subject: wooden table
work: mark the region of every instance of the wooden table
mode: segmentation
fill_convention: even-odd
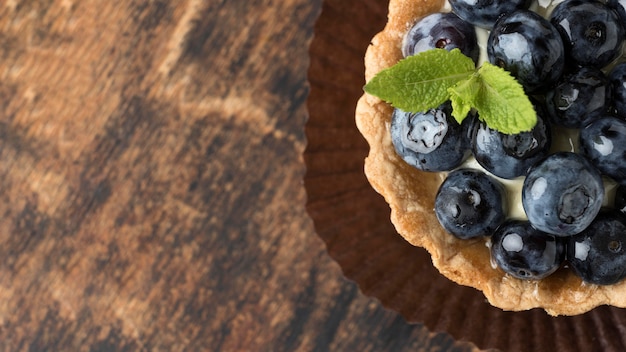
[[[305,209],[306,194],[303,186],[307,87],[308,46],[322,0],[94,1],[4,2],[0,7],[0,103],[0,199],[0,351],[65,351],[179,351],[278,351],[471,350],[473,346],[404,322],[403,318],[360,293],[356,285],[344,278],[338,265],[328,256]]]

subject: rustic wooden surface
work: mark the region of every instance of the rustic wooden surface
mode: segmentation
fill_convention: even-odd
[[[328,255],[305,210],[305,191],[303,187],[308,56],[307,51],[314,23],[322,6],[321,0],[91,1],[58,0],[54,1],[0,1],[0,350],[7,351],[137,351],[385,350],[471,350],[471,346],[406,322],[398,315],[381,307],[377,301],[362,294]]]

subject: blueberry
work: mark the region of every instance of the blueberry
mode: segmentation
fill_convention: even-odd
[[[601,285],[609,285],[621,281],[626,275],[626,218],[619,212],[613,211],[599,214],[586,230],[567,239],[567,259],[574,272],[581,277],[583,281]]]
[[[551,145],[551,136],[549,124],[544,121],[544,113],[540,105],[534,104],[537,112],[537,123],[531,131],[514,134],[504,134],[490,128],[483,122],[474,123],[471,143],[472,151],[478,163],[491,173],[501,178],[510,179],[524,175],[531,166],[547,155]]]
[[[566,0],[556,6],[551,15],[550,20],[561,33],[568,57],[580,66],[591,66],[602,68],[619,56],[624,38],[624,28],[616,12],[600,1]]]
[[[542,279],[556,271],[565,260],[565,242],[561,239],[533,228],[528,221],[510,220],[500,226],[493,234],[491,240],[491,256],[497,265],[505,272],[517,278],[537,280]]]
[[[451,115],[452,111],[451,104],[448,102],[435,109],[431,109],[422,113],[412,113],[403,111],[399,109],[395,109],[392,115],[391,128],[392,142],[398,155],[407,163],[423,171],[447,171],[459,166],[469,154],[466,135],[463,129]]]
[[[464,20],[474,25],[487,29],[492,28],[497,19],[501,16],[519,9],[528,9],[531,2],[530,0],[449,0],[450,5],[455,13]]]
[[[448,175],[438,190],[435,201],[435,213],[442,226],[449,232],[458,238],[465,239],[491,234],[505,219],[505,194],[503,186],[494,179],[481,171],[466,169],[460,169],[452,172]]]
[[[612,88],[609,80],[601,70],[593,67],[583,67],[570,74],[564,76],[557,85],[546,93],[546,107],[551,119],[554,124],[570,128],[581,128],[596,118],[610,111],[612,98]]]
[[[464,21],[453,13],[435,13],[425,17],[419,21],[407,32],[402,45],[402,51],[404,58],[425,51],[436,48],[450,50],[457,48],[465,55],[471,58],[477,63],[479,55],[479,49],[475,30],[472,25]]]
[[[534,12],[526,10],[519,10],[503,16],[497,21],[489,36],[487,46],[488,62],[499,66],[510,72],[528,92],[538,92],[556,82],[562,74],[565,66],[565,54],[563,42],[556,28],[547,20]]]
[[[626,121],[613,116],[606,116],[592,122],[580,131],[580,149],[582,154],[605,175],[609,176],[619,183],[626,184]]]
[[[600,173],[593,166],[590,162],[578,154],[570,152],[557,152],[540,161],[530,169],[524,181],[522,191],[522,204],[527,216],[533,227],[545,232],[559,236],[571,236],[584,230],[593,220],[600,210],[604,195],[604,189]]]
[[[612,70],[609,75],[609,79],[611,84],[613,101],[614,108],[616,113],[622,117],[626,118],[626,61],[615,66]]]

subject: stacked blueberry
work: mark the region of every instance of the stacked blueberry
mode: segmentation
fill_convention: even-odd
[[[531,1],[491,0],[449,0],[453,12],[430,15],[416,23],[407,34],[402,49],[405,56],[434,48],[459,49],[477,63],[479,54],[474,26],[490,29],[487,44],[487,60],[511,73],[522,85],[534,104],[538,122],[532,131],[509,136],[491,129],[473,111],[461,126],[452,117],[449,103],[423,113],[408,113],[395,109],[391,124],[392,141],[398,154],[407,162],[420,170],[449,172],[436,195],[435,214],[444,228],[458,238],[490,237],[492,259],[506,272],[521,279],[542,279],[567,263],[584,281],[597,284],[612,284],[626,277],[626,132],[626,58],[622,54],[625,39],[626,1],[566,0],[557,5],[547,19],[530,10]],[[527,219],[512,219],[507,210],[507,193],[502,184],[503,179],[523,182],[521,199]],[[579,137],[577,150],[552,145],[553,137],[563,131],[577,131]],[[614,206],[605,203],[605,183],[619,184]],[[472,155],[484,170],[466,168],[463,163]]]

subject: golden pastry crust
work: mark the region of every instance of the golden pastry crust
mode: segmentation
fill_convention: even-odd
[[[369,144],[370,150],[365,162],[365,173],[373,188],[383,196],[391,208],[391,220],[399,233],[411,244],[425,248],[431,255],[434,266],[445,276],[459,284],[473,287],[482,291],[491,304],[504,310],[519,311],[540,307],[552,315],[574,315],[581,314],[600,305],[626,306],[626,281],[610,286],[601,286],[584,283],[568,269],[562,269],[542,281],[526,281],[513,278],[492,266],[486,239],[460,240],[445,232],[438,222],[433,210],[436,191],[444,178],[445,174],[422,172],[408,165],[397,155],[392,144],[389,131],[392,107],[375,97],[364,94],[357,103],[356,116],[357,126]],[[374,37],[365,57],[365,76],[367,82],[381,70],[394,64],[401,59],[401,45],[404,34],[417,19],[442,9],[444,0],[390,0],[388,22],[383,31]]]

